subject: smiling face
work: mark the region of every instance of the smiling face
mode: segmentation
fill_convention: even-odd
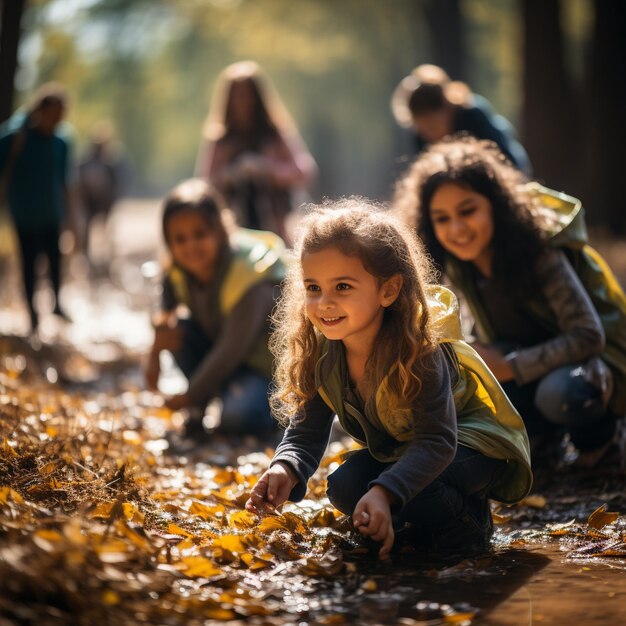
[[[341,340],[348,349],[352,348],[360,351],[371,347],[381,327],[385,307],[391,305],[396,298],[398,290],[392,284],[393,278],[383,283],[367,271],[358,257],[345,255],[334,246],[315,252],[304,253],[302,257],[303,276],[306,293],[306,313],[309,320],[328,340]]]
[[[435,236],[446,251],[463,261],[473,262],[484,276],[492,276],[492,241],[494,233],[493,210],[490,200],[470,188],[453,183],[444,183],[434,192],[430,205],[430,216]]]
[[[220,235],[212,228],[204,215],[199,210],[184,210],[171,216],[168,220],[166,229],[167,243],[174,261],[178,266],[187,271],[198,280],[202,282],[207,282],[213,277],[222,242]]]

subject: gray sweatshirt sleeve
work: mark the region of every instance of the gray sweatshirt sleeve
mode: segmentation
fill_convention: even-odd
[[[426,365],[428,369],[423,378],[419,406],[414,415],[414,434],[413,439],[401,458],[370,483],[370,487],[380,485],[398,497],[400,509],[434,480],[452,461],[456,453],[457,439],[457,417],[452,393],[449,366],[442,349],[440,348],[428,357]]]
[[[538,269],[538,276],[543,294],[556,318],[561,333],[546,342],[508,354],[506,358],[512,366],[517,383],[521,385],[540,378],[558,367],[583,361],[602,352],[605,344],[605,337],[602,325],[588,294],[574,270],[563,252],[555,249],[547,253]]]
[[[194,405],[206,402],[217,393],[223,382],[245,358],[263,331],[274,304],[274,286],[268,282],[263,282],[252,287],[237,304],[225,322],[219,338],[200,364],[190,380],[188,393]]]
[[[317,469],[327,446],[330,435],[334,414],[318,394],[306,404],[303,418],[298,420],[287,428],[272,460],[271,465],[279,461],[288,464],[297,476],[299,481],[290,494],[289,500],[296,502],[302,500],[306,493],[307,483],[309,479]]]

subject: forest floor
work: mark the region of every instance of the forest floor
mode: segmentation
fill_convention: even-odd
[[[626,476],[617,456],[596,470],[583,472],[568,466],[538,473],[532,495],[515,507],[492,506],[496,529],[491,553],[478,557],[445,556],[402,549],[381,563],[360,544],[346,521],[325,499],[325,480],[350,444],[338,435],[310,486],[306,500],[261,521],[242,509],[248,492],[272,456],[270,444],[250,438],[226,439],[217,435],[184,457],[169,453],[167,432],[179,430],[184,416],[164,409],[159,397],[142,389],[140,361],[151,341],[150,310],[156,295],[154,251],[159,237],[158,209],[152,202],[120,205],[104,231],[96,229],[95,267],[90,271],[81,257],[71,257],[66,268],[67,279],[61,298],[74,322],[68,324],[44,313],[38,337],[26,337],[27,319],[12,259],[4,260],[0,309],[0,625],[195,625],[220,623],[269,625],[378,624],[466,624],[510,626],[537,624],[617,624],[626,623]],[[177,392],[183,382],[174,368],[169,368],[162,383],[165,391]],[[40,310],[51,311],[51,296],[45,287],[37,294]]]

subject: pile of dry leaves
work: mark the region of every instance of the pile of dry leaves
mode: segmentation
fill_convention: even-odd
[[[26,362],[26,355],[5,354],[0,361],[0,624],[76,625],[125,624],[194,625],[222,621],[246,621],[259,624],[345,624],[365,606],[369,617],[395,597],[396,624],[443,623],[470,624],[475,611],[470,607],[419,603],[406,588],[403,595],[383,593],[367,565],[355,558],[354,539],[347,520],[325,500],[325,475],[339,463],[342,445],[333,447],[309,487],[308,500],[261,520],[242,508],[253,485],[269,462],[271,451],[254,450],[248,443],[240,449],[230,447],[231,465],[211,463],[210,449],[204,464],[166,456],[165,432],[179,426],[177,419],[149,393],[134,390],[118,394],[68,392]],[[570,540],[574,552],[584,546],[588,556],[591,536],[597,553],[624,555],[624,536],[614,523],[617,516],[598,511],[587,524],[572,523],[549,529],[549,534]],[[531,541],[538,531],[524,530],[502,535],[516,545]],[[411,617],[397,617],[403,602],[412,603],[403,614]]]

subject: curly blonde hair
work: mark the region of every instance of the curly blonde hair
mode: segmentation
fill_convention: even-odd
[[[397,298],[384,312],[383,323],[366,366],[365,388],[369,391],[365,403],[374,402],[374,392],[386,375],[392,392],[412,401],[416,400],[421,390],[422,357],[433,351],[436,343],[431,331],[425,287],[434,277],[431,265],[420,243],[411,230],[380,206],[361,198],[352,197],[311,207],[301,225],[294,253],[295,258],[288,271],[281,297],[273,314],[274,331],[269,342],[276,365],[271,403],[275,417],[284,425],[301,415],[305,403],[315,397],[315,367],[319,358],[323,337],[307,317],[301,262],[303,254],[334,248],[346,255],[359,258],[366,270],[382,283],[399,273],[404,282]]]

